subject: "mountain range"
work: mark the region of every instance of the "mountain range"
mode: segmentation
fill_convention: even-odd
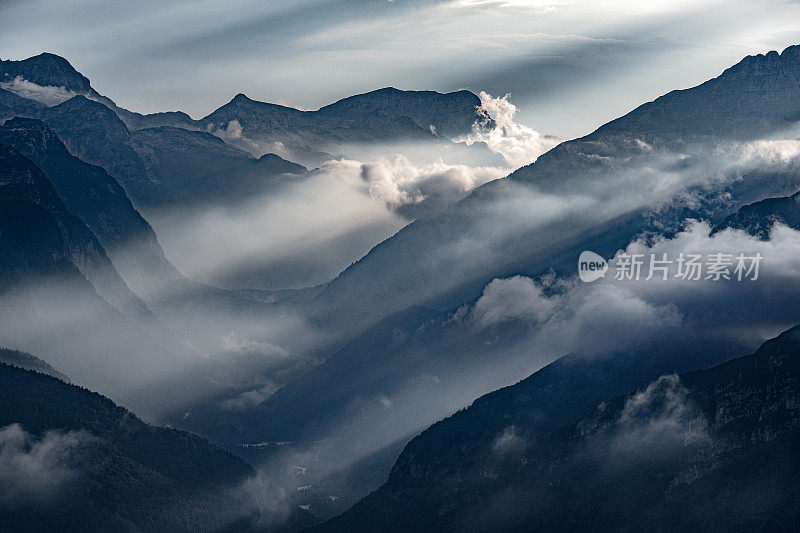
[[[593,250],[608,258],[643,234],[671,236],[691,217],[708,220],[730,228],[754,208],[742,207],[753,201],[763,202],[761,227],[772,227],[775,201],[765,199],[800,190],[800,176],[794,167],[749,170],[741,180],[736,169],[717,189],[687,188],[699,198],[690,208],[683,203],[631,208],[624,198],[616,210],[606,211],[607,206],[625,193],[624,188],[603,191],[604,184],[630,179],[634,188],[639,180],[654,179],[666,172],[702,173],[719,162],[707,156],[715,147],[746,143],[754,137],[780,133],[800,109],[799,47],[791,47],[782,53],[748,58],[716,79],[689,90],[674,92],[640,108],[582,139],[565,142],[508,177],[483,186],[441,214],[417,220],[377,246],[324,287],[309,311],[356,335],[350,343],[330,354],[328,361],[279,391],[249,414],[254,432],[247,438],[262,439],[322,438],[330,428],[320,421],[337,420],[360,402],[405,388],[411,367],[420,375],[431,374],[450,386],[451,395],[466,387],[462,375],[472,374],[481,362],[487,339],[451,319],[461,306],[471,307],[493,279],[521,275],[537,279],[551,272],[564,277],[573,275],[576,258],[582,250]],[[692,106],[717,108],[721,117],[725,106],[740,109],[745,116],[773,117],[772,126],[762,120],[756,133],[745,119],[746,128],[708,129],[704,122],[694,130],[681,121],[682,135],[655,136],[659,129],[667,131],[668,110],[675,106],[675,99],[688,100]],[[596,214],[575,214],[566,208],[551,220],[538,214],[513,211],[521,195],[534,203],[536,194],[565,198],[586,187],[602,198]],[[296,420],[307,420],[316,430],[306,433]],[[494,384],[508,378],[502,369],[486,369],[498,373]],[[239,433],[250,424],[233,422]],[[750,85],[742,85],[742,77],[749,72]],[[396,343],[397,332],[403,332],[404,343]],[[645,111],[654,118],[650,121],[639,118]],[[784,214],[782,219],[792,223],[794,214]],[[509,350],[518,337],[508,335]],[[445,415],[449,405],[433,416]],[[750,98],[760,90],[764,98]],[[782,103],[777,112],[772,109],[777,101]],[[337,383],[336,388],[325,388],[326,383]],[[744,97],[734,90],[742,86]],[[363,330],[374,321],[375,328]]]
[[[51,297],[97,317],[112,316],[129,325],[145,321],[180,329],[202,312],[211,315],[201,340],[248,320],[266,326],[276,316],[302,351],[302,361],[286,364],[265,384],[253,359],[290,359],[263,334],[256,340],[222,337],[230,361],[252,375],[164,411],[164,420],[223,445],[227,452],[192,434],[148,425],[106,398],[68,384],[49,364],[23,352],[0,350],[0,434],[25,448],[56,438],[70,442],[65,472],[82,472],[75,485],[61,484],[50,513],[40,514],[22,505],[2,508],[0,515],[18,528],[255,529],[251,508],[222,512],[230,493],[257,474],[233,453],[264,464],[303,457],[309,465],[288,464],[308,480],[289,496],[289,530],[328,520],[363,496],[349,511],[318,526],[322,530],[618,530],[707,528],[713,530],[796,529],[800,521],[796,450],[800,326],[751,351],[767,329],[756,323],[734,334],[700,312],[695,326],[674,326],[668,339],[643,326],[643,344],[598,355],[530,344],[545,323],[511,315],[483,323],[479,310],[493,283],[515,281],[554,301],[571,290],[578,254],[589,249],[609,259],[632,243],[661,243],[703,219],[714,236],[734,228],[768,242],[776,223],[800,230],[800,166],[780,152],[800,121],[800,45],[748,58],[699,86],[666,94],[580,138],[562,143],[529,165],[474,190],[462,200],[410,223],[325,284],[302,291],[235,291],[203,286],[184,277],[168,260],[150,223],[164,210],[227,209],[314,175],[307,167],[342,153],[349,145],[447,141],[487,123],[476,94],[379,89],[310,112],[252,100],[241,94],[199,121],[179,112],[143,115],[117,107],[64,59],[50,54],[0,63],[0,288],[2,317],[35,329]],[[197,384],[234,372],[209,357],[216,374],[198,372]],[[798,307],[788,303],[779,323],[799,323]],[[207,346],[195,347],[187,335],[174,337],[206,357]],[[599,341],[615,332],[593,331]]]
[[[491,121],[479,113],[480,99],[473,93],[462,91],[444,94],[432,91],[404,91],[393,88],[386,88],[346,98],[314,111],[304,111],[280,105],[255,101],[240,93],[229,102],[201,119],[195,120],[180,111],[143,115],[120,108],[111,100],[95,91],[87,78],[79,73],[64,58],[45,53],[20,61],[0,61],[0,87],[6,91],[16,88],[12,81],[18,78],[42,87],[63,89],[63,97],[80,96],[100,103],[115,114],[131,131],[151,128],[170,127],[216,133],[231,143],[260,156],[274,151],[304,163],[319,164],[337,154],[343,145],[363,143],[396,142],[442,138],[446,140],[471,133],[475,121],[491,127]],[[5,116],[21,115],[30,116],[41,110],[30,99],[20,100],[0,91],[0,102]],[[104,166],[99,160],[76,154],[90,162]],[[82,100],[76,100],[69,107],[87,106]],[[103,137],[94,134],[83,139],[99,139]],[[121,153],[116,157],[128,159],[130,154]],[[65,111],[60,110],[49,112],[56,115]]]

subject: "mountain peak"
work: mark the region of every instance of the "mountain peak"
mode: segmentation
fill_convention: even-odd
[[[20,61],[8,60],[0,62],[0,79],[10,80],[19,76],[30,82],[43,86],[63,87],[77,93],[88,93],[91,89],[90,81],[73,67],[68,60],[55,54],[46,52]]]
[[[723,73],[718,79],[723,79],[727,77],[741,78],[758,77],[769,75],[775,72],[779,72],[796,76],[800,70],[800,45],[793,45],[786,48],[780,53],[774,50],[764,54],[748,55],[738,63],[727,69]]]
[[[780,56],[782,59],[789,60],[800,60],[800,45],[791,45],[784,49]]]
[[[254,101],[248,97],[243,93],[238,93],[231,101],[231,103],[249,103]]]

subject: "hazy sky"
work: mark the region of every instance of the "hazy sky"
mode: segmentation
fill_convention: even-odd
[[[95,88],[129,109],[146,112],[181,108],[195,117],[203,116],[241,91],[256,99],[313,109],[347,95],[387,86],[409,89],[453,90],[463,88],[499,95],[509,92],[520,110],[520,120],[544,132],[565,138],[579,135],[671,89],[689,87],[714,76],[744,56],[800,43],[800,3],[783,0],[613,0],[278,0],[270,2],[243,0],[189,2],[145,0],[134,2],[108,2],[104,0],[0,0],[0,58],[21,59],[47,50],[66,57],[91,80]]]

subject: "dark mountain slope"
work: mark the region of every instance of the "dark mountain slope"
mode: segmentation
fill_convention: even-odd
[[[126,281],[138,292],[151,292],[158,287],[177,282],[182,278],[175,268],[167,261],[151,227],[134,208],[122,188],[103,168],[87,164],[71,154],[51,129],[41,121],[30,119],[15,118],[0,126],[0,142],[13,146],[34,162],[44,172],[68,210],[82,220],[96,236]]]
[[[5,221],[10,227],[12,235],[19,236],[15,240],[24,251],[26,263],[34,259],[37,264],[27,264],[25,268],[34,273],[67,273],[71,270],[64,260],[75,266],[95,288],[98,294],[119,311],[134,316],[141,316],[149,313],[143,302],[132,293],[120,276],[98,240],[82,221],[66,209],[53,186],[39,168],[32,162],[11,146],[0,144],[0,200],[15,203],[16,214],[29,213],[31,218],[9,218]],[[53,222],[62,236],[59,240],[53,231]],[[32,204],[47,212],[47,216],[41,211],[24,204]],[[36,229],[41,230],[41,237],[31,232]],[[23,243],[23,238],[31,240]]]
[[[385,88],[346,98],[315,111],[303,111],[289,107],[252,100],[243,94],[238,94],[228,103],[198,121],[202,129],[224,135],[233,143],[255,153],[275,151],[292,159],[315,165],[345,150],[347,144],[434,140],[441,137],[446,140],[470,133],[474,123],[486,120],[479,114],[480,98],[466,90],[444,94],[431,91],[403,91],[392,88]],[[240,127],[233,139],[229,134]]]
[[[95,290],[86,280],[71,260],[71,255],[65,241],[61,230],[52,213],[30,201],[22,200],[0,200],[0,252],[0,272],[2,276],[0,280],[0,287],[4,291],[19,285],[29,285],[52,278],[57,278],[82,290],[89,296],[97,297]]]
[[[4,89],[0,89],[0,122],[6,119],[16,116],[23,116],[30,117],[39,115],[44,107],[44,105],[29,99],[20,96],[10,91]]]
[[[77,96],[56,106],[44,109],[40,116],[56,133],[73,155],[89,163],[103,167],[124,186],[129,181],[139,179],[145,174],[144,164],[130,145],[130,134],[125,125],[114,112],[101,103],[88,99],[83,96]]]
[[[316,139],[322,143],[336,142],[341,143],[374,142],[431,137],[435,135],[434,131],[450,137],[469,133],[473,124],[482,118],[477,111],[481,100],[467,90],[444,94],[431,91],[403,91],[392,88],[385,88],[367,93],[346,98],[315,111],[303,111],[279,105],[255,101],[241,94],[209,115],[199,120],[200,124],[224,128],[233,120],[237,120],[243,128],[243,133],[249,136],[279,140],[282,135],[286,135]]]
[[[41,467],[52,476],[44,478],[54,485],[58,472],[65,473],[54,488],[43,482],[37,488],[38,494],[20,499],[0,499],[0,516],[5,527],[18,531],[65,530],[101,531],[118,530],[194,530],[223,527],[236,518],[238,503],[229,491],[253,474],[252,469],[241,460],[193,435],[174,430],[149,426],[128,411],[100,395],[39,373],[0,364],[0,428],[9,433],[27,432],[34,443],[42,439],[52,446],[61,445],[53,452],[54,458]],[[35,470],[20,475],[36,476]]]
[[[61,87],[75,95],[83,96],[101,103],[106,107],[112,110],[131,129],[167,125],[192,127],[195,123],[189,116],[181,112],[168,112],[145,115],[127,110],[118,106],[110,99],[96,92],[91,86],[90,80],[75,69],[65,58],[49,53],[44,53],[24,60],[16,61],[12,60],[0,61],[0,83],[9,82],[18,77],[41,86]],[[20,116],[18,111],[16,114],[5,117]]]
[[[566,385],[552,378],[569,362],[563,359],[515,385],[480,398],[469,408],[437,424],[409,443],[399,458],[386,485],[320,529],[333,531],[468,530],[641,530],[708,529],[712,530],[793,529],[800,523],[800,463],[792,451],[800,442],[800,327],[764,344],[756,353],[710,369],[662,377],[636,392],[599,402],[592,386],[594,374],[585,375],[591,394],[573,386],[571,398],[582,398],[582,408],[565,407],[561,396],[547,394]]]
[[[128,181],[125,186],[135,203],[147,209],[161,205],[189,205],[246,199],[265,190],[279,176],[286,174],[298,175],[306,172],[306,168],[270,154],[258,159],[246,152],[226,144],[217,137],[207,133],[170,127],[160,127],[134,131],[131,135],[131,144],[143,159],[147,172],[147,181]]]
[[[469,91],[463,90],[444,94],[433,91],[403,91],[389,87],[349,97],[323,107],[316,112],[317,117],[333,122],[338,121],[341,126],[355,130],[366,127],[375,127],[371,123],[384,117],[388,120],[396,120],[407,117],[419,129],[432,134],[431,125],[436,134],[450,138],[469,133],[475,122],[483,118],[476,112],[481,103],[479,98]],[[392,131],[386,131],[387,139],[398,134]]]
[[[721,75],[694,88],[673,91],[649,103],[644,104],[630,113],[603,126],[596,131],[597,136],[610,133],[627,133],[635,131],[647,136],[653,135],[662,138],[684,138],[699,135],[719,136],[720,132],[740,138],[758,136],[768,131],[794,126],[800,118],[796,97],[797,85],[800,78],[800,44],[786,48],[780,55],[777,51],[746,57],[740,62],[724,71]]]

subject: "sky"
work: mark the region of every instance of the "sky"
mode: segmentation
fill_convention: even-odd
[[[21,59],[46,51],[62,55],[91,80],[95,89],[127,108],[141,112],[183,110],[198,119],[242,92],[254,99],[313,109],[347,96],[387,86],[404,89],[469,90],[501,96],[507,93],[519,109],[518,120],[544,133],[564,138],[577,137],[672,89],[691,87],[714,76],[746,55],[782,49],[800,41],[800,2],[783,0],[746,1],[742,0],[377,0],[173,1],[107,2],[103,0],[0,0],[0,58]]]

